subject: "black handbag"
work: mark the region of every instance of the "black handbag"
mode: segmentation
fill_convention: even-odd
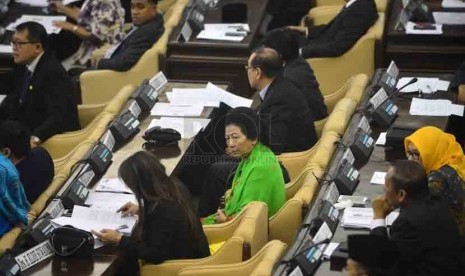
[[[94,245],[94,240],[93,235],[89,232],[79,229],[69,225],[65,225],[65,226],[54,229],[52,232],[50,239],[52,247],[56,254],[63,257],[73,256],[82,257],[88,257],[92,256]]]

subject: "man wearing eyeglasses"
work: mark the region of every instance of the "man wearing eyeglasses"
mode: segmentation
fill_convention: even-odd
[[[79,129],[79,125],[76,100],[73,92],[74,88],[72,81],[62,66],[47,49],[47,33],[43,26],[35,22],[26,22],[17,26],[16,31],[12,37],[13,57],[16,66],[12,71],[2,76],[0,80],[0,93],[8,95],[0,106],[0,119],[7,119],[18,120],[30,128],[32,135],[30,141],[33,148],[57,133]]]

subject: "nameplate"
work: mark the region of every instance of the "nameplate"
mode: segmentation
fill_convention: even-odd
[[[53,199],[45,211],[45,213],[48,213],[52,219],[60,216],[64,211],[65,210],[62,201],[59,199]]]
[[[54,252],[51,245],[49,239],[43,242],[15,257],[15,261],[17,262],[20,267],[20,270],[23,271],[48,258],[54,255]]]
[[[386,71],[386,73],[392,77],[392,78],[397,79],[397,78],[399,74],[399,70],[397,66],[394,61],[391,61],[391,62]]]
[[[155,75],[149,82],[150,86],[152,86],[155,90],[155,91],[159,92],[168,82],[166,77],[162,71],[161,71]]]
[[[187,21],[183,24],[182,30],[181,28],[179,40],[182,42],[186,42],[190,40],[190,36],[191,37],[193,32],[191,27]]]
[[[343,155],[342,160],[346,160],[348,164],[353,165],[353,164],[355,160],[355,158],[352,152],[349,148],[347,148]]]
[[[80,182],[85,186],[87,187],[95,176],[95,172],[91,169],[89,169],[89,170],[83,173],[79,176],[79,182]]]
[[[369,101],[373,107],[374,111],[375,110],[388,98],[387,94],[383,88],[380,88],[378,91]]]
[[[128,108],[132,115],[137,119],[141,112],[141,109],[137,102],[135,100],[130,104],[129,108]]]
[[[365,116],[361,116],[361,118],[358,124],[358,128],[363,130],[364,132],[369,134],[370,132],[371,134],[371,130],[369,122]]]
[[[333,182],[332,181],[324,197],[324,200],[330,202],[334,204],[337,200],[339,196],[340,195],[335,183]]]
[[[110,130],[107,130],[103,137],[102,142],[110,151],[112,151],[114,147],[115,143],[115,139],[113,135]]]

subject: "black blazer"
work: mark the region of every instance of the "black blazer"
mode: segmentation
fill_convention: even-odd
[[[123,237],[120,242],[118,248],[124,251],[126,259],[119,268],[118,275],[137,275],[138,267],[137,260],[140,259],[148,263],[159,264],[167,260],[182,259],[190,259],[206,257],[210,255],[208,243],[199,220],[195,219],[192,231],[188,223],[188,217],[184,210],[178,203],[169,201],[161,201],[153,211],[147,211],[144,221],[143,241],[140,241],[132,237]]]
[[[56,134],[68,131],[76,130],[80,128],[79,124],[76,98],[74,92],[74,85],[72,81],[61,64],[57,61],[53,55],[45,52],[38,62],[30,82],[26,97],[24,102],[20,103],[20,91],[25,74],[26,66],[17,66],[10,72],[6,74],[0,79],[1,93],[6,93],[7,97],[0,107],[0,118],[18,120],[30,128],[32,135],[36,136],[43,141]]]
[[[400,208],[400,213],[398,217],[390,228],[390,239],[396,243],[400,254],[398,263],[395,268],[395,272],[387,275],[419,275],[423,276],[444,275],[462,275],[459,273],[460,257],[460,240],[457,225],[454,220],[445,203],[429,199],[422,200],[410,200],[408,206]],[[377,227],[371,231],[372,234],[387,237],[387,232],[385,227]]]
[[[346,8],[344,7],[334,19],[329,24],[310,27],[306,43],[302,48],[302,56],[306,58],[319,57],[328,57],[339,56],[346,52],[356,43],[359,38],[363,36],[370,27],[374,24],[378,17],[376,5],[373,0],[358,0]]]
[[[283,73],[284,77],[292,81],[301,91],[313,115],[315,120],[320,120],[328,116],[326,105],[325,105],[323,96],[319,88],[319,84],[315,77],[314,73],[308,62],[302,57],[299,57],[289,62],[285,65]]]
[[[294,83],[287,79],[280,72],[270,84],[264,100],[257,108],[257,112],[260,116],[260,121],[262,128],[269,133],[270,147],[275,154],[286,152],[304,151],[310,148],[316,143],[317,138],[314,126],[314,118],[300,90]]]
[[[127,71],[134,65],[135,65],[140,58],[145,52],[154,45],[164,32],[163,16],[158,13],[154,19],[139,27],[133,32],[129,36],[125,37],[109,59],[101,59],[97,65],[97,69],[107,69],[119,71]]]

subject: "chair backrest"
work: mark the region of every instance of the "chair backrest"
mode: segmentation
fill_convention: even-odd
[[[115,115],[110,113],[102,112],[89,124],[84,128],[80,130],[65,133],[52,136],[41,145],[50,153],[53,159],[58,159],[65,156],[75,148],[80,142],[88,140],[89,141],[97,142],[106,130],[109,123],[114,119]]]
[[[67,180],[68,177],[63,175],[56,175],[45,191],[43,191],[40,195],[34,202],[31,206],[29,213],[32,217],[37,218],[44,209],[46,205],[50,198],[54,197],[56,194]]]
[[[286,250],[286,244],[278,240],[272,240],[265,245],[256,255],[249,260],[239,263],[223,265],[219,265],[199,266],[182,269],[179,274],[181,276],[218,276],[216,275],[229,276],[249,275],[258,276],[267,276],[271,275],[273,267],[279,260]]]
[[[295,198],[290,198],[269,220],[269,239],[275,239],[279,240],[289,245],[291,245],[299,228],[300,228],[302,224],[303,210],[303,203],[301,199]]]
[[[321,134],[324,126],[327,120],[327,116],[326,118],[324,118],[320,120],[314,122],[315,129],[318,139],[321,138]]]
[[[257,253],[260,249],[268,240],[268,209],[265,203],[256,201],[258,202],[251,202],[231,221],[224,223],[204,226],[204,231],[210,244],[224,241],[233,236],[239,237],[244,240],[244,261]]]
[[[337,147],[337,143],[340,137],[334,133],[326,132],[322,136],[314,154],[307,162],[306,166],[311,163],[316,165],[325,171],[328,166],[333,154]]]
[[[334,132],[341,137],[344,133],[347,126],[356,108],[357,104],[354,100],[346,98],[340,100],[333,111],[328,118],[328,120],[324,127],[323,131],[323,135],[329,132]]]
[[[317,146],[321,142],[317,140],[317,143],[311,148],[307,150],[299,152],[295,152],[283,153],[277,156],[279,161],[281,162],[286,169],[289,175],[291,181],[295,180],[302,172],[302,170],[305,166],[310,158],[315,154]]]
[[[308,172],[304,178],[302,187],[297,191],[293,198],[294,199],[298,199],[302,201],[303,214],[305,214],[318,190],[319,186],[319,181],[323,178],[325,171],[320,168],[315,164],[309,164],[308,167],[309,168]]]
[[[367,75],[363,74],[359,74],[354,76],[350,79],[350,86],[347,91],[344,97],[350,99],[354,100],[357,104],[359,104],[362,98],[366,88],[369,81],[369,79]]]

